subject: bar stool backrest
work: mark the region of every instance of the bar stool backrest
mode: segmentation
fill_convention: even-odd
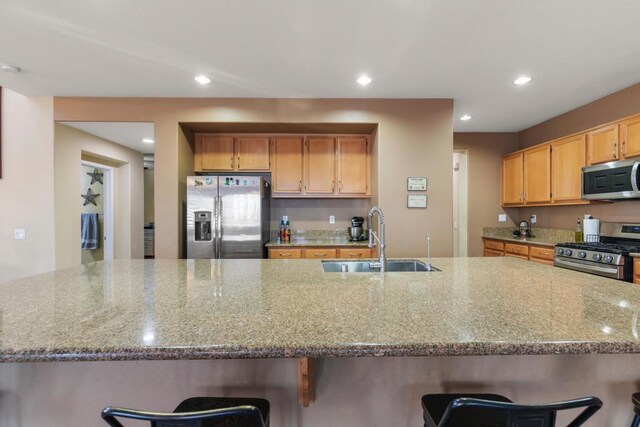
[[[263,419],[260,410],[253,406],[239,406],[235,407],[195,412],[171,413],[162,413],[142,411],[130,409],[114,407],[108,407],[103,410],[101,416],[106,423],[112,427],[124,427],[116,418],[124,418],[150,422],[151,427],[204,427],[213,421],[221,422],[225,420],[237,419],[242,421],[242,426],[260,427],[264,427]],[[233,426],[233,424],[223,424],[226,426]]]
[[[555,403],[534,405],[526,405],[508,402],[501,402],[472,398],[462,398],[454,399],[447,408],[440,422],[437,427],[446,427],[456,422],[456,414],[461,414],[470,410],[482,412],[496,412],[504,414],[505,427],[555,427],[557,411],[581,408],[585,409],[566,427],[577,427],[582,425],[601,408],[602,404],[601,400],[595,397],[588,397]]]

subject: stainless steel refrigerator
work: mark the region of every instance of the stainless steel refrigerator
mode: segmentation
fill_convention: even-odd
[[[265,244],[269,239],[270,199],[270,185],[260,176],[218,175],[216,176],[195,176],[187,177],[186,242],[187,258],[211,259],[228,258],[266,258]]]

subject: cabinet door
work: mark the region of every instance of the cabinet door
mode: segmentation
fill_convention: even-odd
[[[369,169],[368,138],[364,137],[351,137],[339,138],[338,143],[338,194],[367,195],[369,190]]]
[[[523,204],[523,154],[521,153],[505,156],[503,159],[502,194],[502,204]]]
[[[581,169],[586,165],[586,134],[576,136],[552,142],[552,201],[580,200],[582,188],[582,173]]]
[[[625,121],[621,123],[620,128],[621,145],[620,148],[622,158],[628,158],[640,156],[640,116],[633,118]]]
[[[335,138],[329,137],[308,137],[306,142],[305,165],[305,194],[335,194]]]
[[[235,143],[237,162],[237,170],[263,170],[268,171],[270,168],[270,162],[269,137],[237,137]]]
[[[234,157],[234,142],[232,137],[221,137],[215,136],[199,135],[197,139],[197,150],[200,154],[201,170],[233,171],[235,166]]]
[[[302,194],[303,164],[303,137],[278,137],[273,139],[273,159],[272,182],[274,194],[283,194],[298,195]]]
[[[524,152],[524,197],[525,203],[539,203],[551,201],[551,146],[548,144]]]
[[[597,129],[588,133],[587,140],[587,160],[589,165],[602,163],[619,159],[618,147],[619,131],[619,126],[615,124]]]

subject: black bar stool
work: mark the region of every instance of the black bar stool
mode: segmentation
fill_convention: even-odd
[[[423,414],[425,427],[525,427],[533,426],[540,427],[555,427],[556,413],[561,410],[580,408],[585,408],[567,427],[574,427],[580,426],[602,407],[602,403],[597,397],[589,397],[554,403],[545,404],[525,405],[514,403],[504,396],[492,394],[430,394],[422,397]]]
[[[252,398],[194,397],[185,400],[178,405],[172,413],[160,413],[113,407],[106,407],[101,414],[106,423],[113,427],[124,427],[116,418],[125,418],[151,422],[151,427],[269,427],[269,417],[270,405],[266,399]]]
[[[640,393],[634,393],[632,396],[632,400],[634,407],[634,417],[632,422],[631,427],[639,427],[640,425]]]

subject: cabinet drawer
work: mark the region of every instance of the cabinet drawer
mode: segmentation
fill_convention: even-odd
[[[318,248],[314,249],[303,249],[303,257],[310,259],[336,258],[336,249],[332,248]]]
[[[527,245],[510,243],[506,243],[505,246],[505,250],[506,254],[509,254],[523,257],[528,258],[529,251],[529,247]]]
[[[371,250],[368,248],[352,248],[348,249],[338,249],[338,257],[348,259],[367,258],[371,257]]]
[[[485,240],[484,243],[484,247],[487,249],[491,249],[495,251],[504,251],[504,243],[502,242],[491,240]]]
[[[504,252],[486,248],[484,251],[484,256],[487,257],[499,257],[504,256]]]
[[[302,253],[301,249],[269,249],[269,258],[298,259],[302,257]]]
[[[554,257],[554,248],[550,247],[542,247],[530,246],[530,257],[532,260],[535,258],[540,260],[553,261]]]

